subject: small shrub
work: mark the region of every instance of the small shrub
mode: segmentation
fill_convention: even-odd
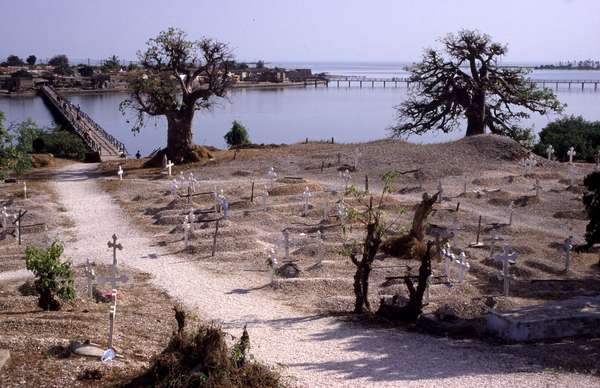
[[[51,153],[56,157],[78,160],[83,160],[87,151],[87,147],[82,139],[73,133],[58,128],[56,128],[44,133],[41,137],[42,140],[45,145],[44,152]]]
[[[35,274],[35,287],[39,295],[38,303],[39,307],[45,310],[60,310],[60,304],[57,298],[65,301],[74,299],[75,296],[73,271],[70,262],[61,262],[60,258],[64,250],[63,246],[60,242],[54,241],[48,249],[43,249],[33,246],[26,248],[26,268]]]
[[[584,184],[586,191],[583,196],[583,203],[587,211],[589,222],[586,228],[586,232],[585,237],[588,248],[590,248],[595,244],[600,242],[600,172],[593,172],[585,177]]]
[[[538,155],[545,156],[548,145],[552,145],[555,151],[555,155],[561,160],[568,160],[567,152],[572,145],[575,149],[577,159],[593,162],[595,154],[600,148],[600,121],[593,122],[585,120],[581,117],[570,116],[549,123],[539,134],[540,139],[539,143],[535,146],[534,150]]]
[[[250,143],[248,132],[244,125],[237,121],[233,121],[232,126],[230,130],[224,137],[225,140],[229,147],[237,146]]]
[[[246,353],[249,347],[249,338],[246,330],[237,344],[229,352],[225,339],[225,335],[219,327],[208,325],[202,325],[190,331],[184,331],[182,324],[186,322],[178,318],[178,332],[174,333],[169,343],[162,353],[154,358],[148,370],[124,386],[129,387],[151,386],[156,387],[222,387],[267,388],[280,386],[279,376],[267,367],[256,362],[248,360]],[[175,308],[176,317],[182,314],[180,308]]]

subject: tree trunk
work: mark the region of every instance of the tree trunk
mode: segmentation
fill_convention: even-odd
[[[167,146],[166,153],[168,158],[175,163],[195,162],[199,160],[198,154],[193,150],[192,133],[192,123],[194,112],[193,110],[184,110],[167,116],[168,127]]]
[[[480,135],[485,133],[486,113],[485,92],[481,90],[474,95],[472,100],[471,105],[466,114],[468,122],[466,136]]]
[[[354,313],[361,314],[365,312],[365,296],[363,293],[362,281],[363,277],[363,267],[361,262],[357,267],[354,277],[354,284],[355,302]]]

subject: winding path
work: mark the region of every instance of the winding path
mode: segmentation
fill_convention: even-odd
[[[138,229],[106,192],[101,190],[90,172],[94,165],[74,165],[57,176],[53,185],[75,226],[77,241],[67,245],[67,254],[76,264],[83,263],[86,258],[109,262],[110,254],[106,242],[113,233],[117,234],[124,247],[122,263],[153,275],[154,282],[203,318],[219,321],[231,334],[238,335],[243,325],[247,323],[252,345],[252,352],[256,358],[272,365],[280,363],[287,366],[286,370],[301,386],[320,387],[430,387],[436,386],[453,387],[483,386],[490,387],[537,387],[558,386],[581,387],[597,386],[599,380],[589,376],[550,372],[514,356],[498,353],[499,349],[467,341],[458,341],[427,336],[396,329],[372,328],[324,317],[298,312],[258,293],[239,292],[245,287],[251,288],[244,279],[233,274],[227,276],[214,274],[168,253],[165,248],[158,246],[151,236]]]

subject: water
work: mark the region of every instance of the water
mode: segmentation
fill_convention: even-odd
[[[312,140],[336,138],[336,142],[355,142],[379,139],[389,136],[388,128],[394,123],[395,112],[394,107],[405,99],[407,91],[404,86],[396,88],[344,87],[318,87],[259,90],[234,90],[210,112],[197,112],[193,125],[195,142],[220,147],[225,147],[223,136],[230,129],[232,120],[239,120],[248,128],[252,141],[258,143],[290,143],[302,141],[307,137]],[[151,119],[139,135],[134,135],[118,109],[119,104],[127,94],[108,94],[69,96],[73,101],[109,132],[125,143],[130,153],[134,153],[139,149],[144,154],[166,144],[166,122],[163,118]],[[375,64],[356,63],[300,64],[283,64],[287,67],[311,67],[316,72],[371,77],[406,77],[403,68],[404,64],[393,63]],[[570,91],[564,84],[557,92],[558,98],[568,105],[565,114],[580,115],[589,120],[600,120],[600,92],[594,92],[588,85],[588,90],[582,92],[579,85],[574,85]],[[39,125],[48,126],[54,123],[41,98],[29,97],[25,98],[0,98],[0,111],[5,112],[8,120],[15,122],[31,116]],[[600,71],[548,71],[534,71],[531,76],[537,79],[600,79]],[[422,143],[444,141],[461,137],[464,132],[457,132],[449,134],[433,133],[409,138],[409,140]],[[549,122],[556,119],[556,115],[532,115],[531,119],[522,121],[524,125],[532,126],[538,132]]]

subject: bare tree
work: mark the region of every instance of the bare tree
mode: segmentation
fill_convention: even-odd
[[[527,71],[523,69],[503,67],[497,62],[507,51],[507,46],[492,42],[491,36],[475,31],[464,30],[455,35],[451,33],[441,41],[445,54],[432,49],[427,49],[421,62],[411,68],[411,81],[419,85],[412,89],[407,100],[396,107],[397,111],[397,124],[391,128],[394,135],[420,134],[433,130],[448,132],[456,130],[464,117],[467,121],[466,136],[484,134],[486,126],[493,133],[510,136],[518,140],[526,137],[529,131],[518,126],[519,119],[529,117],[529,112],[545,114],[549,111],[561,112],[564,107],[550,89],[540,89],[526,77]]]
[[[177,163],[198,161],[200,156],[193,150],[192,135],[192,123],[195,111],[210,108],[214,102],[214,97],[223,97],[231,83],[229,67],[234,60],[227,44],[205,38],[198,41],[188,40],[185,32],[175,28],[169,28],[148,41],[146,50],[138,52],[138,57],[144,69],[143,75],[131,82],[132,93],[129,98],[123,101],[119,107],[124,115],[129,110],[135,112],[133,131],[138,133],[144,125],[147,116],[165,116],[168,122],[166,155]],[[160,152],[156,159],[161,160],[164,152]]]

